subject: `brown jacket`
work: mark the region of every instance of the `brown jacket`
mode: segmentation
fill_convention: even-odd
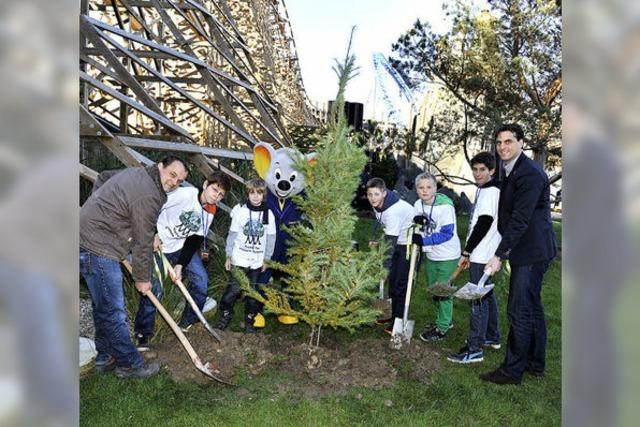
[[[80,247],[103,257],[119,260],[124,259],[130,251],[133,257],[133,280],[140,282],[150,281],[152,276],[152,247],[156,223],[160,210],[167,198],[160,181],[158,166],[154,164],[147,167],[127,168],[115,174],[111,171],[106,172],[107,176],[99,176],[93,193],[80,210]]]

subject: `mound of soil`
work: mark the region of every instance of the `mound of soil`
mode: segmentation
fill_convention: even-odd
[[[293,392],[307,397],[333,393],[342,394],[351,387],[381,388],[393,386],[398,377],[429,383],[433,372],[439,368],[440,353],[416,339],[399,350],[392,349],[388,337],[381,332],[381,336],[356,339],[347,344],[337,342],[329,331],[323,334],[320,347],[312,347],[297,334],[282,334],[274,335],[262,333],[252,334],[221,330],[222,343],[218,344],[201,324],[193,326],[187,335],[189,340],[204,363],[209,362],[214,366],[222,377],[233,381],[239,369],[244,371],[249,377],[256,377],[265,369],[270,368],[287,373],[287,377],[296,380],[278,385],[282,393]],[[197,370],[175,336],[170,335],[154,347],[158,361],[168,370],[175,380],[207,384],[212,381]]]

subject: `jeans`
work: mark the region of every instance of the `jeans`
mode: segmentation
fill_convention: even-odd
[[[508,335],[506,356],[500,368],[504,374],[520,379],[527,368],[537,371],[543,371],[545,367],[546,344],[547,334],[543,308],[541,300],[541,289],[544,275],[550,264],[549,260],[529,265],[511,267],[511,272],[507,311],[510,327]]]
[[[189,283],[188,290],[193,299],[200,311],[204,308],[208,287],[208,275],[199,255],[196,252],[192,257],[188,265],[183,270]],[[141,334],[147,337],[153,335],[155,323],[156,308],[147,297],[141,297],[134,328],[137,334]],[[197,315],[193,311],[190,304],[186,303],[181,319],[179,323],[181,327],[185,327],[198,321]],[[152,281],[152,291],[159,300],[162,298],[162,288],[158,277],[154,274]],[[165,255],[169,262],[173,265],[178,261],[181,251],[176,251]],[[154,255],[159,266],[163,265],[161,259],[158,255]]]
[[[470,329],[467,341],[467,345],[471,351],[482,351],[485,341],[500,342],[500,335],[498,327],[498,310],[496,297],[493,290],[492,290],[481,299],[471,301]],[[482,276],[485,264],[471,263],[469,271],[470,277],[470,282],[477,284]],[[485,284],[493,283],[490,277]]]
[[[408,245],[396,245],[393,251],[391,259],[391,269],[389,275],[389,295],[392,300],[392,318],[403,318],[405,301],[408,283],[408,275],[410,263],[406,258]]]
[[[220,307],[220,311],[226,311],[233,312],[233,306],[242,292],[242,290],[237,280],[232,276],[231,280],[227,286],[221,298]],[[263,295],[262,289],[263,285],[258,280],[261,273],[261,269],[241,268],[247,276],[252,287]],[[245,318],[253,318],[258,313],[262,311],[262,304],[252,298],[245,297]]]
[[[83,249],[80,249],[79,257],[80,261],[80,272],[86,281],[91,295],[95,333],[95,342],[97,353],[96,362],[104,362],[112,356],[116,359],[116,366],[136,368],[142,366],[143,360],[131,340],[125,306],[123,288],[123,277],[119,261],[99,256]]]

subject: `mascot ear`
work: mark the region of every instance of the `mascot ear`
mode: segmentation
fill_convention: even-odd
[[[306,155],[306,159],[308,163],[312,166],[314,166],[317,161],[316,156],[318,154],[314,153],[310,153]]]
[[[269,168],[272,158],[275,153],[271,145],[261,142],[254,146],[253,152],[254,156],[253,160],[254,162],[254,166],[260,178],[265,179],[266,174]]]

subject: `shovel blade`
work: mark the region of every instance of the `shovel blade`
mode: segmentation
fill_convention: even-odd
[[[468,300],[472,300],[479,299],[486,295],[494,286],[493,284],[487,285],[481,287],[475,284],[468,282],[453,295],[458,298]]]
[[[414,320],[408,320],[405,322],[400,318],[395,318],[393,327],[391,340],[395,348],[400,348],[403,343],[409,343],[412,337],[414,328]]]

